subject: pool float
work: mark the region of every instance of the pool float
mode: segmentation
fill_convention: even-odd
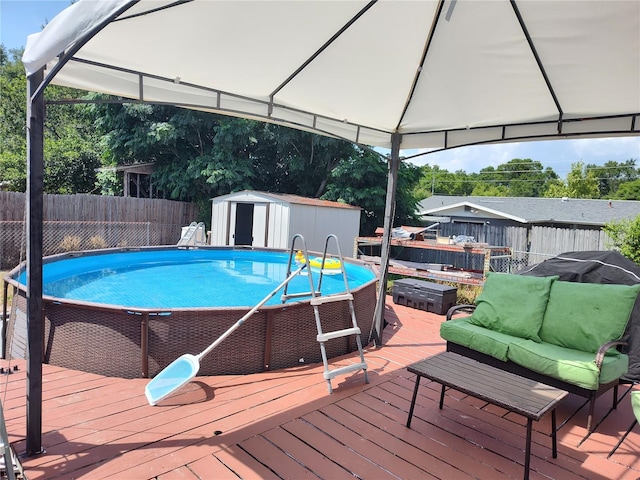
[[[322,270],[324,274],[338,274],[342,272],[342,263],[338,260],[334,258],[325,258],[324,263],[324,269],[322,266],[322,257],[314,257],[309,259],[309,265],[314,271],[318,271]],[[299,266],[307,262],[301,250],[296,252],[295,261]]]

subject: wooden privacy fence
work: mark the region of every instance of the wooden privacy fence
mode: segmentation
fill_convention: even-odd
[[[504,246],[512,249],[512,259],[508,262],[501,261],[491,266],[498,271],[516,271],[529,265],[538,263],[558,254],[573,251],[604,250],[610,249],[611,240],[601,228],[591,228],[587,229],[538,226],[533,225],[521,226],[490,225],[485,223],[443,223],[438,226],[438,235],[447,236],[467,235],[475,238],[477,242],[486,243],[493,246]],[[429,258],[412,259],[412,261],[453,264],[460,261],[459,255],[446,252],[429,251]],[[464,259],[468,268],[482,270],[483,257],[479,256]]]
[[[610,239],[601,228],[594,227],[586,229],[566,227],[551,227],[531,225],[522,227],[464,223],[449,223],[439,225],[440,236],[468,235],[474,237],[476,241],[496,246],[507,246],[517,251],[532,252],[548,255],[553,255],[570,251],[603,250],[609,249]]]
[[[562,253],[576,251],[593,251],[610,249],[611,240],[602,229],[579,229],[533,226],[530,231],[529,238],[530,245],[528,249],[518,251],[514,250],[512,260],[512,270],[517,270],[543,261],[551,257]]]
[[[197,208],[195,204],[165,200],[101,196],[93,195],[44,195],[43,216],[43,254],[48,255],[75,250],[133,246],[162,245],[176,244],[180,237],[182,227],[197,219]],[[0,192],[0,269],[5,270],[15,267],[24,257],[25,242],[25,194],[17,192]]]
[[[197,209],[196,204],[159,199],[144,199],[129,197],[106,196],[82,194],[70,195],[58,195],[44,194],[43,219],[47,221],[63,221],[146,222],[187,225],[196,219]],[[23,221],[26,198],[25,193],[15,192],[0,192],[0,221]]]

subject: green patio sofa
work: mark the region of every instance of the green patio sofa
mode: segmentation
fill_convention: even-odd
[[[628,357],[617,349],[624,343],[619,340],[623,335],[640,289],[640,285],[624,285],[581,283],[560,281],[557,276],[537,277],[489,272],[482,291],[473,305],[456,305],[447,312],[446,321],[441,324],[440,335],[446,342],[447,350],[584,397],[590,402],[587,424],[587,437],[592,431],[592,421],[596,397],[613,388],[614,403],[612,409],[616,406],[619,380],[627,371],[629,363]],[[452,318],[459,311],[471,312],[469,316]]]

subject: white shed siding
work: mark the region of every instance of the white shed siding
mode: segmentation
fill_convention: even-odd
[[[240,203],[250,203],[254,205],[253,228],[253,246],[283,249],[290,248],[293,235],[298,234],[304,236],[308,250],[318,252],[323,252],[326,237],[330,234],[336,235],[340,243],[341,252],[345,256],[352,256],[354,241],[359,233],[360,209],[335,207],[328,205],[307,204],[304,198],[301,203],[263,193],[246,191],[230,194],[215,198],[212,202],[211,245],[234,245],[234,234],[236,226],[236,206]],[[336,254],[335,242],[329,244],[329,253]]]
[[[360,209],[326,208],[319,208],[317,218],[316,225],[317,231],[316,235],[321,238],[333,233],[338,237],[341,251],[344,257],[352,257],[354,253],[354,243],[359,234],[360,224]]]
[[[291,236],[299,234],[304,237],[307,248],[314,251],[321,251],[324,239],[316,239],[315,235],[316,207],[312,206],[297,204],[294,204],[290,206]],[[295,246],[300,247],[300,242]]]
[[[226,244],[231,246],[235,246],[235,226],[237,215],[237,202],[229,202],[229,219],[230,221],[228,225],[227,234]]]
[[[326,237],[331,234],[336,235],[339,241],[342,254],[346,257],[352,257],[354,240],[358,235],[359,229],[360,211],[356,209],[348,209],[312,206],[296,204],[292,206],[291,220],[292,224],[292,234],[299,233],[304,236],[308,249],[313,251],[322,252],[324,248]],[[334,242],[330,242],[328,251],[333,254],[337,253]]]
[[[267,247],[274,248],[286,249],[290,247],[290,242],[292,234],[290,234],[290,208],[288,204],[274,202],[269,205],[269,219],[268,242]]]
[[[213,201],[212,206],[211,233],[211,244],[221,246],[227,245],[228,232],[229,228],[229,203],[225,201],[219,201],[221,202]]]

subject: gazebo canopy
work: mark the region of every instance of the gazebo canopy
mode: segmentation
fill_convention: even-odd
[[[79,0],[53,19],[42,32],[29,37],[23,60],[29,74],[46,65],[53,83],[150,102],[166,102],[193,108],[275,122],[338,137],[361,144],[391,148],[391,134],[401,133],[400,148],[445,148],[489,142],[592,136],[640,135],[640,1],[534,1],[528,0],[448,1],[337,1]]]
[[[189,108],[268,121],[376,147],[391,148],[381,263],[383,267],[375,323],[379,337],[382,326],[387,268],[400,149],[428,148],[441,149],[484,143],[592,136],[640,135],[640,1],[609,0],[563,1],[506,0],[340,1],[79,0],[51,21],[42,32],[29,37],[23,58],[29,81],[29,134],[27,302],[29,335],[27,455],[41,451],[42,355],[42,223],[44,88],[51,83],[111,94],[142,102],[169,103]]]

